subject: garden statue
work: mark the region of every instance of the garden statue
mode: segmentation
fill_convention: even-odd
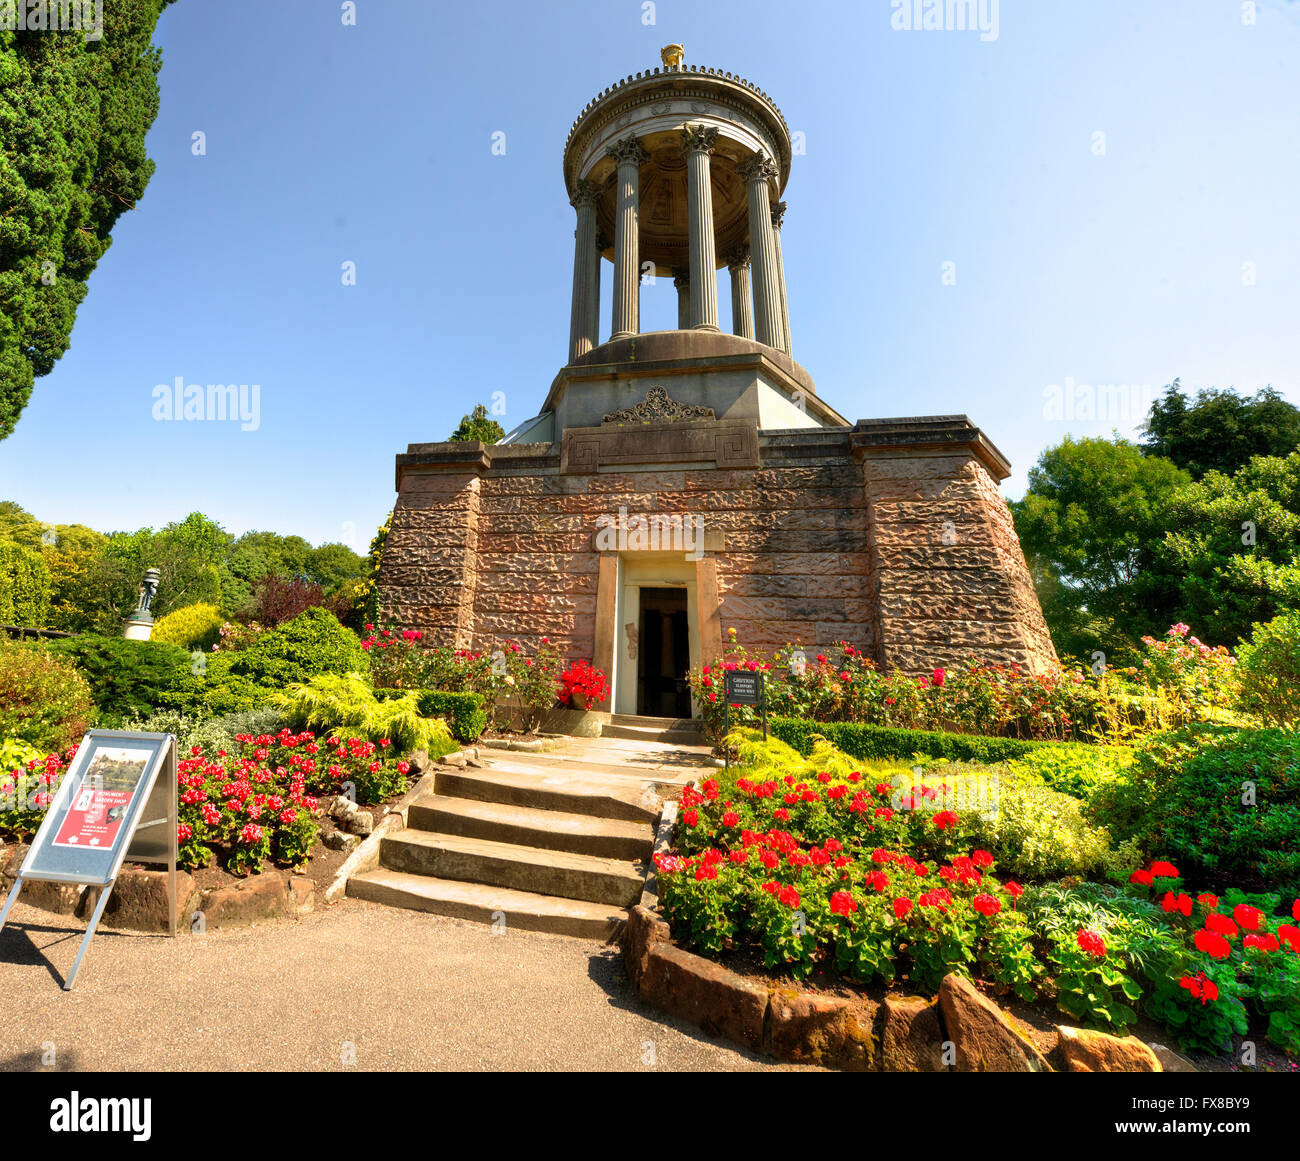
[[[151,568],[146,570],[138,592],[138,604],[136,609],[127,619],[124,635],[127,639],[138,640],[150,640],[154,618],[150,608],[151,603],[156,595],[160,578],[159,570]]]

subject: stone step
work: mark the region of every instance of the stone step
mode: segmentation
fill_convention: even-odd
[[[439,795],[611,819],[654,824],[658,820],[660,804],[649,779],[634,781],[587,775],[568,767],[553,769],[541,763],[522,770],[502,768],[495,763],[483,769],[438,769],[435,780],[435,791]]]
[[[487,884],[540,894],[627,907],[639,900],[647,869],[632,862],[407,828],[381,839],[379,862],[386,869],[439,878]]]
[[[670,786],[682,785],[699,776],[699,768],[711,765],[706,761],[695,762],[692,754],[692,766],[666,766],[648,759],[644,761],[629,761],[619,764],[598,761],[577,752],[571,754],[539,756],[513,755],[487,758],[484,763],[485,768],[503,773],[532,776],[561,775],[566,777],[570,774],[585,775],[609,780],[609,784],[632,790],[639,796],[647,784]]]
[[[620,739],[688,745],[697,745],[701,743],[702,735],[698,730],[666,728],[655,726],[608,724],[602,726],[601,738]]]
[[[367,901],[491,924],[503,916],[507,932],[511,928],[602,940],[608,940],[625,918],[628,911],[611,905],[556,897],[484,884],[439,879],[380,868],[352,876],[348,883],[347,896]]]
[[[434,795],[417,799],[409,807],[408,825],[416,829],[540,848],[631,861],[649,858],[653,847],[654,828],[646,822],[634,822],[477,800]]]
[[[614,725],[653,728],[661,730],[670,729],[699,732],[701,727],[700,723],[697,719],[683,718],[655,717],[625,714],[611,714],[610,723]]]

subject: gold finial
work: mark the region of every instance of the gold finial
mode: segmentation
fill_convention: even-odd
[[[665,68],[680,69],[684,59],[684,44],[671,44],[661,49],[661,59]]]

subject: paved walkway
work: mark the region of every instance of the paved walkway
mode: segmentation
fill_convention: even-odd
[[[0,939],[0,1071],[39,1068],[44,1043],[53,1042],[59,1069],[126,1071],[189,1070],[344,1070],[345,1041],[354,1045],[357,1070],[751,1070],[777,1067],[775,1063],[715,1041],[689,1026],[663,1018],[633,996],[618,951],[592,942],[520,931],[494,936],[488,926],[348,899],[302,919],[176,938],[102,931],[95,936],[72,993],[60,988],[83,929],[72,921],[17,904]]]

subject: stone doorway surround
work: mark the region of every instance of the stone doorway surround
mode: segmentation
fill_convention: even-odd
[[[688,560],[685,552],[625,551],[601,554],[597,586],[594,665],[610,675],[611,698],[598,708],[617,713],[638,714],[637,662],[635,650],[639,647],[640,593],[641,588],[684,588],[686,592],[690,669],[711,663],[721,654],[722,642],[715,558],[709,552],[697,560]],[[698,707],[693,705],[693,714],[698,717]]]

